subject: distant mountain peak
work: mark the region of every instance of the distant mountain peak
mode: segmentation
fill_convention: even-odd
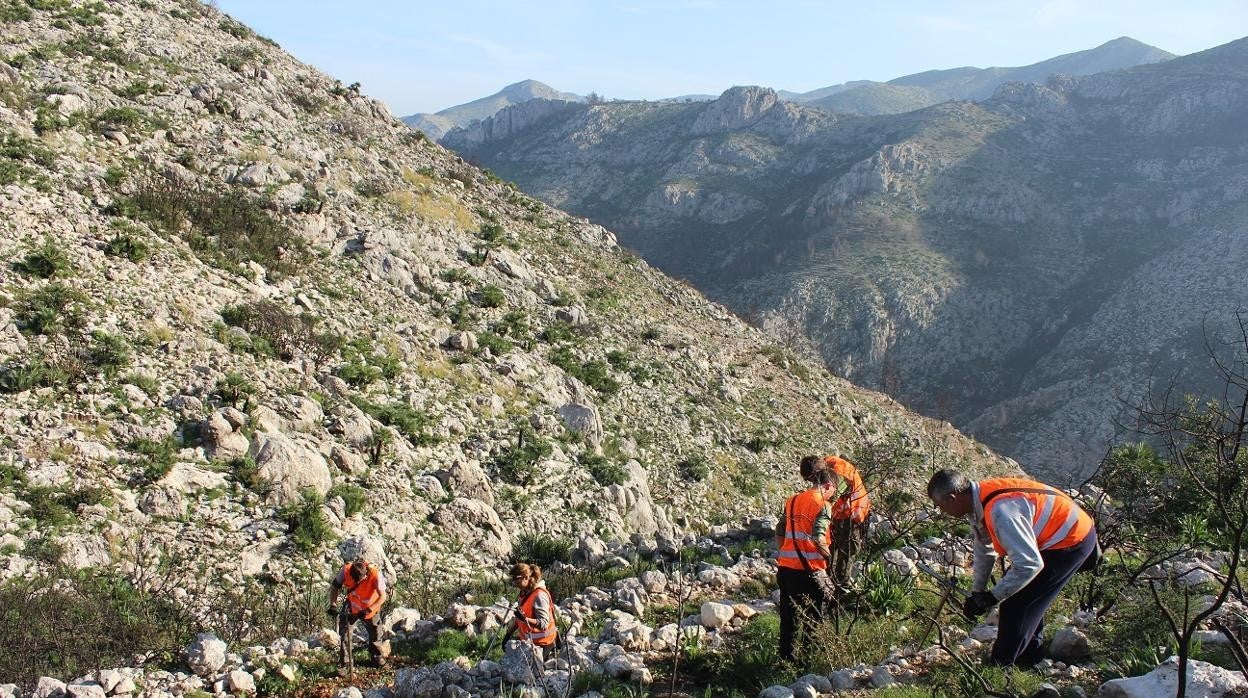
[[[461,128],[489,118],[507,107],[537,99],[571,102],[584,102],[585,98],[576,94],[562,92],[542,82],[532,79],[526,79],[506,86],[492,95],[442,110],[434,114],[420,113],[401,118],[408,126],[421,130],[433,140],[439,140],[447,133],[455,128]]]

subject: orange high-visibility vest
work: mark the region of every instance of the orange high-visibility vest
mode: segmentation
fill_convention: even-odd
[[[1035,481],[1018,478],[997,478],[979,482],[979,495],[984,514],[984,521],[994,547],[1000,556],[1006,552],[996,536],[993,515],[996,503],[1007,497],[1021,497],[1030,501],[1035,512],[1031,521],[1039,551],[1056,550],[1072,547],[1082,542],[1095,525],[1093,519],[1076,504],[1068,495],[1054,488]]]
[[[815,543],[816,535],[826,544],[830,541],[827,529],[817,533],[813,531],[814,523],[827,501],[818,488],[812,488],[788,498],[785,508],[785,534],[776,562],[782,567],[794,569],[806,569],[821,570],[826,568],[826,559],[819,553]],[[805,558],[807,563],[803,563],[801,558]]]
[[[351,563],[349,563],[342,568],[343,586],[348,592],[347,597],[352,613],[357,614],[365,611],[364,618],[371,619],[379,610],[380,592],[378,588],[379,572],[372,564],[367,564],[367,571],[363,579],[358,584],[353,579],[350,572]]]
[[[840,476],[848,486],[848,492],[834,502],[832,508],[832,519],[850,519],[856,522],[862,522],[867,519],[870,509],[870,501],[865,486],[857,469],[852,463],[836,456],[829,456],[824,459],[825,465],[833,472]]]
[[[520,641],[529,640],[538,646],[549,646],[555,644],[557,631],[554,615],[555,609],[553,598],[545,587],[538,587],[519,603],[520,613],[526,618],[535,619],[535,605],[539,594],[545,594],[548,600],[551,611],[550,624],[546,630],[541,630],[534,624],[521,620],[517,624],[517,633]]]

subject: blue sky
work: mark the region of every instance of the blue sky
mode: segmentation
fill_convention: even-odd
[[[367,94],[384,100],[396,115],[435,111],[491,94],[507,84],[530,78],[579,94],[595,91],[607,98],[657,98],[696,93],[718,94],[732,85],[758,84],[801,92],[854,79],[885,80],[927,69],[1024,65],[1128,36],[1180,55],[1195,52],[1248,35],[1248,0],[890,0],[875,3],[804,0],[460,0],[429,2],[390,0],[216,0],[219,8],[279,43],[298,58],[347,83],[359,81]]]

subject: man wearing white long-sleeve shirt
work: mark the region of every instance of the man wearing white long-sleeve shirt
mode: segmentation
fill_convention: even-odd
[[[1096,561],[1097,537],[1094,522],[1067,494],[1036,481],[1016,478],[998,478],[973,482],[957,471],[945,469],[935,474],[928,483],[928,496],[946,515],[971,518],[975,535],[972,592],[963,609],[972,620],[1000,603],[998,634],[990,656],[993,664],[1031,666],[1043,658],[1043,615],[1075,573]],[[1008,556],[1012,564],[1000,581],[989,591],[988,582],[993,565],[1000,555]]]

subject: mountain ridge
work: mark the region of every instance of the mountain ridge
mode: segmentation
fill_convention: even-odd
[[[1075,476],[1091,467],[1115,432],[1116,394],[1135,395],[1149,371],[1199,364],[1204,347],[1192,337],[1192,320],[1209,308],[1228,318],[1242,293],[1210,294],[1240,255],[1243,152],[1234,122],[1245,99],[1246,39],[1173,60],[1082,77],[1058,76],[1045,84],[1006,82],[985,102],[947,102],[907,113],[867,117],[837,114],[778,100],[769,88],[733,88],[712,105],[661,109],[641,103],[575,108],[499,141],[469,144],[452,138],[446,144],[496,170],[542,198],[608,225],[631,247],[660,267],[691,282],[777,336],[813,340],[836,373],[884,390],[928,414],[944,415],[1048,476]],[[1132,328],[1126,288],[1176,295],[1133,312],[1165,314],[1164,331],[1182,346],[1172,357]],[[1201,255],[1203,264],[1189,280],[1163,273],[1164,284],[1150,285],[1135,277],[1168,258],[1194,259],[1189,240],[1205,240],[1229,258]],[[710,117],[724,126],[718,130],[698,127]],[[1117,307],[1109,321],[1097,308]]]
[[[584,96],[559,91],[539,81],[527,79],[509,85],[491,95],[430,114],[420,113],[402,117],[402,121],[409,126],[420,130],[436,141],[452,129],[465,126],[492,116],[507,107],[535,99],[577,102],[586,101]]]

